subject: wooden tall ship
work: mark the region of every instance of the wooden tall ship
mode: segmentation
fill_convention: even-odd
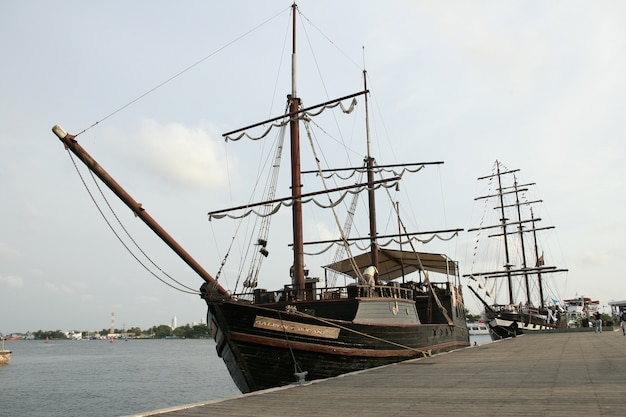
[[[476,241],[472,272],[464,275],[475,285],[467,285],[484,306],[484,315],[494,338],[514,337],[524,332],[567,327],[567,321],[564,307],[553,285],[548,285],[549,278],[568,270],[547,264],[540,246],[539,234],[555,228],[552,226],[541,226],[542,219],[534,214],[534,209],[543,200],[530,200],[527,195],[534,183],[519,184],[518,179],[519,169],[509,169],[499,161],[496,160],[492,174],[478,178],[479,181],[489,181],[490,194],[475,198],[484,203],[485,210],[491,210],[498,220],[492,223],[481,221],[481,227],[467,229],[470,232],[476,232],[478,237]],[[489,241],[485,242],[482,234],[486,234]],[[486,262],[483,256],[487,252],[489,258]],[[493,252],[489,250],[495,247],[499,248]],[[488,269],[473,270],[479,267]]]
[[[259,126],[288,130],[289,134],[291,183],[288,197],[275,197],[276,183],[270,185],[267,200],[209,213],[211,219],[259,215],[259,234],[251,240],[258,266],[268,256],[269,220],[279,206],[290,206],[292,214],[292,259],[283,259],[286,282],[279,288],[270,290],[259,287],[260,268],[245,269],[242,289],[227,289],[195,260],[81,147],[76,138],[57,125],[52,129],[57,137],[204,280],[199,293],[208,306],[207,322],[216,344],[217,355],[223,359],[237,387],[244,393],[328,377],[384,365],[468,346],[469,340],[457,263],[443,254],[419,252],[414,247],[419,233],[404,231],[382,237],[377,231],[376,214],[376,192],[383,187],[393,187],[402,177],[393,170],[418,170],[432,163],[379,166],[370,153],[370,138],[362,138],[366,149],[363,166],[338,168],[321,167],[314,161],[310,171],[301,169],[300,136],[302,124],[308,130],[316,114],[333,109],[343,102],[364,98],[366,110],[368,93],[365,82],[363,91],[317,105],[304,107],[296,89],[296,16],[298,10],[295,3],[291,10],[293,17],[293,41],[291,90],[287,97],[286,112],[271,119],[223,135],[228,140],[240,139]],[[305,242],[303,231],[303,205],[318,196],[325,196],[335,211],[346,194],[366,193],[370,228],[368,236],[350,236],[349,232],[356,204],[349,204],[348,214],[334,239],[323,242]],[[305,245],[339,244],[343,256],[324,266],[324,284],[309,271],[305,263]],[[364,182],[303,193],[303,178],[326,178],[338,172],[360,172],[366,177]],[[420,233],[453,237],[460,229]],[[366,242],[366,251],[354,255],[355,244]],[[339,286],[331,276],[343,277],[345,284]],[[276,164],[280,159],[281,142],[277,147]],[[395,243],[395,247],[384,246],[384,242]]]

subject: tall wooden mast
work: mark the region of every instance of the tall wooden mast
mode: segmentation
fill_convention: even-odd
[[[293,19],[292,26],[292,89],[289,99],[289,111],[291,115],[290,124],[291,166],[291,176],[292,180],[291,189],[291,194],[293,199],[292,214],[293,240],[293,256],[292,283],[296,289],[304,289],[304,260],[302,216],[302,205],[301,196],[302,192],[301,173],[299,129],[299,117],[298,112],[300,105],[300,100],[297,95],[296,70],[296,20],[297,6],[294,1],[292,8]]]
[[[517,176],[513,174],[514,181],[515,201],[515,206],[517,215],[518,227],[518,231],[520,242],[520,246],[522,258],[522,267],[525,271],[528,268],[526,256],[526,246],[524,240],[524,223],[522,218],[521,209],[521,203],[519,199],[519,192],[527,190],[525,189],[521,189],[517,181]],[[531,298],[530,291],[529,275],[528,272],[524,272],[524,279],[526,295],[526,302],[529,306],[532,302]]]
[[[512,266],[510,260],[508,242],[507,226],[508,220],[506,216],[504,204],[504,194],[501,177],[503,174],[500,170],[500,165],[499,161],[496,161],[497,169],[498,191],[500,203],[501,217],[500,221],[501,221],[502,230],[505,253],[505,265],[504,265],[507,275],[507,279],[509,300],[509,304],[514,304],[513,289],[511,270]]]
[[[365,158],[367,169],[368,195],[369,213],[370,237],[370,242],[371,264],[377,268],[378,268],[377,232],[376,215],[375,191],[374,184],[374,164],[375,160],[371,155],[371,146],[368,111],[368,95],[366,92],[365,97],[366,136],[367,140],[367,155]],[[364,86],[364,90],[367,91],[367,74],[366,70],[363,70]]]

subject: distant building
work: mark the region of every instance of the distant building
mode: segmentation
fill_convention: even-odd
[[[64,332],[65,336],[69,339],[74,340],[82,340],[82,332],[70,331],[66,332]]]
[[[608,303],[611,308],[611,315],[615,323],[619,323],[622,311],[626,310],[626,300],[622,300],[618,301],[611,301]]]
[[[594,314],[598,311],[599,305],[599,301],[590,299],[592,298],[581,296],[576,297],[575,299],[563,300],[565,304],[568,327],[577,327],[583,319],[587,319],[592,318]]]

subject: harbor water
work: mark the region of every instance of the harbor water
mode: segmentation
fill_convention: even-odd
[[[9,364],[0,366],[0,415],[7,417],[19,416],[42,417],[95,417],[120,416],[186,404],[239,395],[222,361],[215,352],[215,343],[211,340],[168,339],[148,340],[130,339],[126,341],[119,339],[112,343],[106,340],[52,341],[35,340],[5,341],[5,348],[12,351]]]
[[[35,417],[96,417],[121,416],[165,408],[235,396],[241,394],[233,383],[224,364],[215,351],[215,343],[211,340],[194,340],[170,339],[144,340],[131,339],[111,342],[98,340],[64,341],[21,340],[5,342],[5,348],[13,351],[9,364],[0,366],[0,415],[4,417],[24,416]],[[479,345],[490,341],[490,337],[473,336],[470,343]]]

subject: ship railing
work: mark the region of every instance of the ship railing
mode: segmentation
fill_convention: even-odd
[[[414,297],[414,291],[411,289],[400,287],[399,283],[390,282],[384,285],[377,285],[373,287],[366,285],[350,285],[346,287],[347,291],[347,297],[351,298],[362,297],[360,298],[372,297],[376,297],[400,299],[408,299],[412,300]]]
[[[538,308],[526,305],[514,304],[497,304],[490,307],[496,312],[515,313],[519,314],[534,315],[541,313]]]
[[[290,285],[286,285],[284,291],[285,298],[291,301],[301,300],[305,301],[314,300],[330,300],[362,297],[360,298],[373,297],[379,297],[412,299],[413,295],[413,290],[402,288],[396,283],[390,283],[386,285],[379,285],[372,287],[368,285],[362,285],[352,284],[347,286],[337,287],[328,287],[297,289]]]
[[[282,290],[272,291],[268,291],[264,289],[255,289],[253,296],[241,294],[236,296],[241,300],[245,299],[255,303],[270,303],[284,301],[290,302],[297,301],[328,300],[335,300],[351,298],[384,297],[384,298],[405,299],[413,300],[414,294],[414,290],[400,287],[398,283],[389,283],[386,285],[379,285],[372,287],[365,285],[360,285],[352,284],[347,286],[337,287],[323,287],[317,288],[313,286],[303,289],[298,289],[291,285],[285,285]]]

